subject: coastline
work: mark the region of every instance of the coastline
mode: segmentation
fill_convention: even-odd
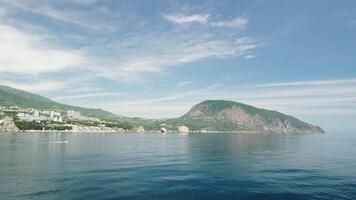
[[[55,133],[74,133],[72,134],[79,133],[103,133],[124,134],[134,134],[138,133],[141,134],[149,133],[165,134],[211,134],[215,133],[222,134],[266,134],[287,135],[291,135],[312,134],[322,134],[324,133],[313,132],[293,133],[283,133],[271,132],[251,131],[209,131],[205,132],[197,131],[191,131],[188,133],[181,133],[177,131],[169,131],[165,133],[160,133],[160,131],[159,130],[147,131],[141,132],[133,130],[121,131],[104,131],[106,130],[100,131],[95,130],[91,131],[86,131],[60,130],[20,130],[18,131],[0,132],[1,133],[50,133],[48,134]]]

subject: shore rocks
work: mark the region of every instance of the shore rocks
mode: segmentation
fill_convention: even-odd
[[[20,131],[16,126],[12,118],[8,117],[4,118],[6,119],[0,120],[0,132],[16,132]]]
[[[186,133],[184,134],[189,133],[189,128],[186,126],[179,126],[178,128],[178,132],[181,133]]]

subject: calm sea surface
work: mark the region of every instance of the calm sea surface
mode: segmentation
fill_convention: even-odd
[[[187,136],[176,134],[117,134],[83,133],[79,134],[67,133],[22,133],[18,134],[0,134],[0,200],[15,199],[169,199],[280,199],[286,200],[301,199],[356,199],[356,134],[331,133],[316,135],[281,135],[259,134],[192,134]]]

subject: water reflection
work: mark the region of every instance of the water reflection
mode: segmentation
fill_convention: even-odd
[[[215,199],[219,198],[260,199],[265,197],[275,199],[319,199],[341,199],[355,195],[356,179],[356,165],[355,150],[356,135],[288,135],[248,134],[191,134],[187,135],[173,134],[112,134],[90,133],[19,133],[17,134],[0,134],[0,199],[113,199]],[[62,144],[58,141],[69,141]],[[332,188],[325,191],[325,187]]]

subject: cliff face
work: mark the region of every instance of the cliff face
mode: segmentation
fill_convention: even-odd
[[[6,117],[8,118],[6,118],[2,120],[0,120],[0,132],[16,132],[20,130],[16,127],[16,126],[12,119],[13,118]]]
[[[188,113],[181,117],[180,121],[183,121],[200,130],[231,131],[249,131],[258,132],[281,133],[323,133],[323,131],[320,127],[309,124],[290,116],[274,111],[260,109],[247,105],[229,101],[215,100],[217,101],[205,101],[194,106]]]

